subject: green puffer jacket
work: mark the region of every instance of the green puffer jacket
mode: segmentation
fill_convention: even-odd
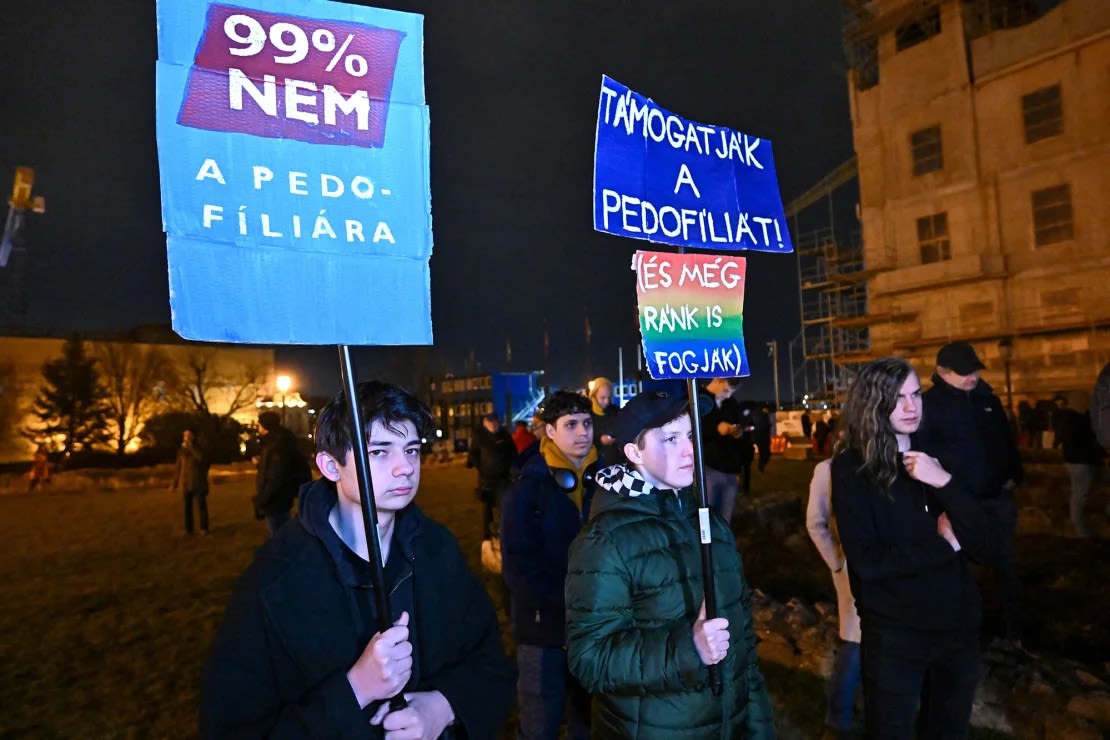
[[[727,658],[720,664],[725,690],[715,697],[708,686],[708,672],[697,653],[691,632],[704,597],[698,531],[698,512],[692,488],[679,492],[655,489],[632,470],[618,464],[600,472],[590,522],[572,544],[566,588],[568,660],[571,672],[595,698],[592,730],[594,738],[775,738],[775,730],[769,699],[758,666],[755,635],[750,610],[750,593],[732,534],[715,512],[710,514],[718,615],[728,618],[731,643]]]

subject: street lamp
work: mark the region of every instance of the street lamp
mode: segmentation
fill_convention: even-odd
[[[287,375],[278,375],[276,379],[276,387],[282,393],[281,404],[281,420],[282,426],[286,426],[286,421],[285,412],[287,395],[292,386],[292,378]]]
[[[1009,338],[1003,338],[997,344],[999,355],[1003,362],[1004,366],[1007,408],[1011,429],[1014,425],[1014,412],[1012,398],[1011,363],[1013,356],[1013,341]]]

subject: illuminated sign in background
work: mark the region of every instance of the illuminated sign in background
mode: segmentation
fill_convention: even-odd
[[[422,16],[315,0],[274,0],[208,4],[194,0],[158,0],[157,127],[164,225],[167,235],[171,308],[174,330],[188,339],[237,342],[309,344],[428,344],[432,342],[428,262],[432,249],[429,172],[429,118],[424,96]]]
[[[603,77],[599,105],[595,149],[594,192],[594,229],[614,235],[679,246],[718,250],[752,250],[787,253],[793,251],[778,184],[770,141],[723,127],[698,123],[679,117],[608,77]]]
[[[636,273],[639,319],[645,359],[652,379],[663,379],[749,376],[750,372],[744,346],[743,321],[746,262],[744,257],[709,254],[677,254],[664,252],[636,251],[631,267]]]

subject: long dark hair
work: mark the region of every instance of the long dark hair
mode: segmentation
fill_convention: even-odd
[[[841,418],[844,437],[841,451],[856,450],[863,460],[861,469],[884,488],[889,488],[897,478],[899,461],[896,436],[889,417],[895,408],[900,388],[914,370],[904,359],[888,357],[871,362],[861,370],[848,394]]]

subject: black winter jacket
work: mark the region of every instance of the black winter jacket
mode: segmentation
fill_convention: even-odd
[[[502,539],[503,577],[510,593],[510,613],[515,641],[519,644],[560,647],[565,643],[564,585],[567,572],[569,546],[583,525],[595,487],[593,476],[597,466],[591,465],[584,471],[583,512],[579,510],[570,496],[557,485],[541,451],[529,458],[502,503]]]
[[[256,494],[253,501],[256,515],[259,519],[289,511],[301,485],[304,481],[300,472],[306,468],[302,461],[296,460],[300,455],[296,438],[286,427],[280,427],[265,435],[262,440],[262,449],[258,468]]]
[[[491,433],[485,426],[479,426],[475,433],[467,461],[467,468],[476,468],[478,472],[478,485],[480,489],[493,490],[502,489],[509,484],[511,466],[516,456],[516,449],[511,437],[503,427]]]
[[[923,408],[922,423],[915,437],[920,447],[939,459],[944,468],[970,487],[975,494],[987,500],[1007,493],[1003,486],[1009,481],[1019,485],[1023,477],[1022,463],[1003,407],[989,385],[981,379],[972,391],[957,390],[934,373],[931,387],[922,394]]]
[[[741,469],[741,442],[738,438],[727,435],[721,435],[718,431],[719,422],[741,425],[742,421],[739,403],[732,398],[728,398],[718,407],[714,404],[711,410],[702,416],[701,422],[704,465],[719,472],[730,473],[739,473]],[[751,439],[749,436],[744,444],[746,453],[751,450]],[[743,420],[743,425],[753,424],[750,415]],[[751,461],[750,451],[746,460]]]
[[[956,632],[974,634],[980,625],[981,599],[966,559],[993,562],[997,557],[999,538],[998,525],[955,474],[947,486],[937,489],[912,479],[900,465],[898,477],[888,491],[883,489],[860,469],[862,458],[856,450],[847,450],[834,458],[831,465],[832,504],[849,571],[851,589],[866,632],[867,625],[932,632]],[[958,553],[937,533],[937,517],[946,511],[962,549]]]
[[[381,729],[368,724],[369,714],[359,707],[345,674],[378,630],[368,564],[349,550],[327,522],[337,496],[334,484],[322,478],[303,490],[300,517],[282,528],[256,554],[255,559],[235,587],[225,620],[216,636],[202,677],[201,736],[215,738],[367,738],[382,737]],[[412,504],[398,515],[386,575],[393,612],[410,608],[410,639],[414,648],[413,676],[405,691],[438,690],[447,698],[468,738],[495,738],[501,732],[514,696],[515,669],[502,650],[498,623],[486,590],[468,569],[454,536]],[[457,736],[450,726],[444,737]]]
[[[1065,408],[1057,411],[1058,419],[1056,426],[1056,444],[1062,447],[1065,462],[1073,464],[1100,465],[1104,454],[1092,428],[1089,414],[1079,412],[1074,409]]]

